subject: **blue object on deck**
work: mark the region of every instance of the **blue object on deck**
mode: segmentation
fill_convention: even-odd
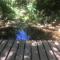
[[[16,40],[24,40],[22,41],[27,40],[31,39],[30,38],[30,37],[27,33],[27,32],[23,30],[19,31],[21,30],[18,30],[16,36]]]

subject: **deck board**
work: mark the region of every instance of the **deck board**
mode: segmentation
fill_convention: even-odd
[[[0,40],[0,45],[2,42],[2,40]]]
[[[13,41],[11,41],[9,40],[3,52],[2,52],[0,56],[1,56],[1,60],[5,60],[6,59],[9,52],[10,48],[12,45]]]
[[[15,59],[16,49],[17,51],[17,46],[18,46],[16,41],[15,41],[13,46],[10,51],[6,59],[7,60],[14,60]]]
[[[0,60],[60,60],[60,42],[58,41],[49,41],[51,40],[47,41],[45,40],[43,41],[39,40],[33,41],[35,40],[29,41],[23,41],[9,40],[0,40]]]
[[[53,52],[49,46],[47,41],[43,41],[43,43],[45,47],[47,55],[48,60],[56,60],[56,59]]]
[[[24,48],[25,42],[19,41],[19,48],[17,52],[16,60],[23,60],[24,52]]]
[[[37,42],[35,41],[34,40],[31,47],[32,49],[32,60],[39,60],[39,58],[37,46]]]
[[[60,51],[60,41],[53,41],[53,42],[58,50]]]
[[[39,55],[41,60],[48,60],[46,54],[46,53],[41,40],[37,42],[39,43],[38,44],[39,54],[41,55]]]
[[[30,52],[31,48],[30,43],[29,45],[27,41],[25,44],[25,46],[24,57],[24,59],[22,60],[31,60],[31,50]]]
[[[48,41],[53,51],[56,58],[56,60],[60,60],[60,53],[58,49],[54,43],[52,42],[54,41]]]
[[[6,46],[8,42],[9,41],[6,40],[2,41],[2,42],[0,46],[0,56]]]

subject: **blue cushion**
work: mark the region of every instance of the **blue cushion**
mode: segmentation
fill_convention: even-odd
[[[16,40],[29,40],[30,38],[30,36],[28,35],[26,31],[22,30],[20,31],[18,30],[16,34]]]

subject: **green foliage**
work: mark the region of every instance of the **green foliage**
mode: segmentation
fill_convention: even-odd
[[[34,5],[32,4],[34,3],[30,3],[28,4],[27,5],[27,9],[29,16],[31,19],[32,20],[36,20],[36,9]]]
[[[37,8],[40,9],[45,9],[56,10],[60,9],[59,5],[60,7],[60,1],[58,0],[37,0]]]
[[[0,6],[2,14],[2,19],[8,19],[6,20],[11,19],[9,20],[14,19],[19,19],[20,21],[25,23],[29,22],[33,22],[33,21],[37,22],[46,20],[46,18],[47,16],[49,21],[55,19],[53,20],[57,19],[58,15],[60,18],[60,6],[59,8],[60,4],[60,1],[58,0],[0,0]],[[59,18],[58,17],[58,19],[59,19]]]
[[[2,12],[3,15],[2,18],[3,19],[7,18],[8,19],[13,17],[14,19],[14,14],[16,13],[12,10],[13,2],[10,1],[12,0],[0,0],[0,5]]]
[[[60,6],[59,8],[60,4],[60,0],[36,0],[37,4],[36,3],[36,8],[39,12],[39,14],[41,21],[45,21],[47,16],[47,21],[50,22],[55,20],[59,21],[57,20],[60,20],[58,17],[60,17]]]

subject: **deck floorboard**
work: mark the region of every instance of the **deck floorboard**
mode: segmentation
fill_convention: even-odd
[[[0,60],[60,60],[60,41],[56,41],[48,40],[50,41],[45,40],[41,41],[43,40],[34,40],[36,41],[32,40],[28,41],[24,41],[10,40],[0,40]]]

